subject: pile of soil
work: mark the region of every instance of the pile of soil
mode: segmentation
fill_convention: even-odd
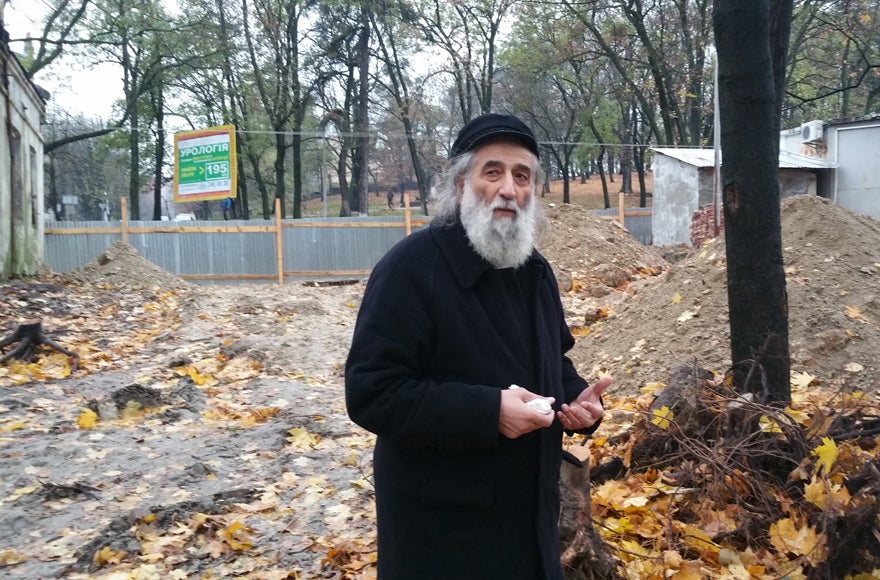
[[[603,315],[603,307],[621,303],[637,293],[652,278],[667,270],[670,265],[656,248],[643,246],[615,221],[603,219],[583,206],[565,204],[549,204],[544,211],[548,222],[540,237],[539,249],[553,267],[567,311],[567,316],[570,326],[581,326]]]
[[[93,286],[100,286],[117,289],[180,290],[193,289],[195,286],[179,277],[164,270],[141,256],[135,248],[126,242],[118,241],[111,245],[95,259],[63,275],[62,279],[68,283]]]
[[[880,334],[880,222],[856,214],[816,196],[798,196],[782,202],[782,234],[789,306],[792,370],[811,374],[831,386],[874,392],[880,389],[877,377],[880,365],[876,355]],[[634,394],[647,382],[665,382],[670,368],[680,362],[697,362],[702,366],[723,374],[730,366],[725,249],[722,236],[701,247],[651,281],[648,286],[621,304],[605,319],[592,324],[589,335],[580,338],[570,355],[584,374],[607,372],[613,375],[619,394]]]

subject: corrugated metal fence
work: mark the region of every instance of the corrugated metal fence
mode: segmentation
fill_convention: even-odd
[[[428,218],[412,219],[382,216],[351,218],[321,218],[290,220],[193,221],[183,222],[50,222],[46,224],[45,247],[46,264],[54,271],[61,273],[75,269],[100,255],[112,243],[124,238],[146,259],[167,271],[189,280],[205,284],[265,281],[281,282],[285,279],[329,279],[366,277],[381,257],[396,243],[407,235],[407,229],[415,230],[427,224]],[[651,239],[650,215],[625,216],[625,227],[642,243],[649,244]],[[605,219],[619,219],[618,210],[596,210]]]
[[[639,209],[627,209],[624,215],[624,226],[634,238],[644,245],[652,245],[652,212],[650,208],[641,208]],[[615,219],[620,221],[618,209],[612,208],[608,209],[593,210],[596,214],[601,216],[605,219]]]

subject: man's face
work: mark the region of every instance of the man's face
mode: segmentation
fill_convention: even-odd
[[[516,142],[503,140],[491,142],[480,147],[474,153],[474,158],[470,175],[470,186],[485,204],[497,206],[493,209],[493,217],[497,219],[505,218],[515,220],[518,213],[514,205],[520,210],[526,207],[531,200],[534,190],[533,177],[533,167],[534,157],[530,151]]]
[[[495,142],[477,149],[470,174],[464,179],[460,196],[461,220],[473,248],[496,268],[518,267],[526,261],[534,248],[537,226],[539,218],[534,197],[533,172],[532,165],[534,158],[528,150],[517,144],[506,142]]]

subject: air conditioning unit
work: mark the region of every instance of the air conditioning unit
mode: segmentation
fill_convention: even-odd
[[[824,139],[824,122],[820,120],[815,120],[801,124],[801,142],[806,143],[818,141]]]

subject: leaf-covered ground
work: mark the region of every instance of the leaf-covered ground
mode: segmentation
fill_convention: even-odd
[[[318,286],[304,284],[195,287],[157,269],[120,244],[98,259],[73,274],[0,284],[0,336],[8,335],[24,320],[41,319],[47,336],[80,355],[80,368],[72,373],[68,357],[43,347],[34,363],[0,362],[0,574],[18,578],[369,578],[375,575],[375,539],[370,460],[373,438],[345,417],[341,371],[364,283]],[[594,468],[593,521],[627,578],[812,578],[832,561],[844,530],[860,532],[846,543],[859,550],[830,577],[868,578],[877,565],[877,436],[880,426],[876,397],[877,296],[880,277],[876,223],[820,205],[783,222],[800,221],[810,241],[786,241],[792,314],[794,404],[787,410],[765,409],[729,394],[720,374],[661,405],[655,400],[675,363],[690,359],[721,373],[726,355],[722,248],[699,249],[675,264],[628,238],[620,229],[572,206],[548,207],[550,226],[542,247],[559,274],[565,307],[579,342],[572,356],[587,377],[610,369],[617,384],[606,400],[609,414],[590,445],[569,441],[571,451],[591,458]],[[754,435],[729,434],[720,428],[744,413],[755,420]],[[833,246],[855,231],[853,246]],[[699,403],[682,409],[681,400]]]

